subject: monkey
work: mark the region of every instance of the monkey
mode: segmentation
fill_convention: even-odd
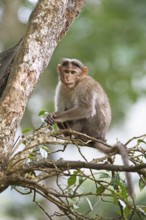
[[[111,109],[108,98],[104,90],[99,83],[92,78],[92,77],[87,75],[88,69],[80,60],[76,59],[64,58],[60,64],[58,64],[57,69],[59,77],[59,81],[55,93],[55,113],[48,114],[44,121],[52,125],[56,122],[60,129],[70,129],[87,135],[103,141],[105,143],[106,134],[111,122]],[[115,152],[115,151],[121,154],[124,164],[125,165],[129,165],[128,157],[128,153],[125,147],[122,151],[123,144],[118,144],[113,147],[109,147],[105,145],[92,140],[91,145],[103,153],[108,154]],[[128,177],[127,180],[129,192],[131,195],[133,192],[133,188],[132,183],[129,179],[129,173],[127,173]]]
[[[91,77],[87,75],[87,68],[79,60],[75,59],[63,59],[62,64],[58,64],[58,73],[60,79],[56,89],[55,96],[55,112],[52,116],[51,119],[58,124],[59,128],[68,128],[79,132],[88,134],[90,136],[100,139],[104,140],[107,129],[108,130],[111,120],[111,110],[108,99],[104,91],[98,82],[97,82]]]

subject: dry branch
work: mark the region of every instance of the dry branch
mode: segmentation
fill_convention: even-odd
[[[91,142],[93,138],[86,135],[87,142],[85,143],[78,139],[71,138],[72,134],[76,134],[75,131],[68,130],[62,131],[51,131],[47,125],[39,129],[34,131],[29,135],[20,137],[18,141],[11,151],[11,157],[8,162],[8,166],[0,173],[0,192],[4,191],[8,186],[13,185],[28,188],[31,192],[38,193],[46,199],[57,206],[60,210],[59,215],[70,215],[72,219],[86,219],[85,215],[80,214],[75,211],[70,203],[70,199],[75,198],[79,203],[80,199],[89,196],[97,196],[96,190],[97,191],[99,195],[103,196],[114,191],[111,188],[113,183],[109,180],[107,181],[96,178],[100,170],[111,171],[112,174],[125,171],[128,172],[136,172],[145,177],[146,162],[141,163],[143,155],[143,148],[140,148],[139,145],[129,149],[130,158],[132,162],[139,152],[139,159],[130,166],[115,165],[114,159],[115,155],[107,155],[103,157],[98,157],[91,161],[87,161],[84,154],[79,150]],[[57,160],[51,159],[56,153],[65,151],[69,144],[72,144],[72,147],[77,147],[78,151],[82,158],[82,162],[78,160],[74,161],[61,159]],[[89,180],[95,187],[96,191],[90,192],[80,192],[80,185],[81,184]],[[67,179],[73,176],[73,175],[82,179],[82,183],[76,185],[74,182],[72,194],[68,188]],[[55,178],[54,185],[48,187],[44,180],[50,180],[51,177]],[[41,155],[40,150],[43,146],[46,151],[47,155],[45,158]],[[62,177],[66,178],[66,182],[62,185]],[[61,134],[68,133],[68,137]],[[54,146],[50,150],[50,144]],[[79,135],[83,136],[84,134],[76,133]],[[111,147],[111,146],[106,143],[107,146]],[[21,146],[21,145],[23,143],[23,150]],[[73,174],[75,170],[77,174]],[[107,193],[103,193],[106,189]],[[44,212],[50,216],[45,210]],[[49,218],[53,220],[53,217]]]

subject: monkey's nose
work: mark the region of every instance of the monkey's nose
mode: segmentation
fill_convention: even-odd
[[[66,79],[68,83],[70,80],[70,76],[67,76]]]

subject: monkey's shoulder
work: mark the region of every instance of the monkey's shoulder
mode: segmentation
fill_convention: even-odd
[[[80,100],[84,100],[84,102],[88,102],[93,99],[99,99],[99,100],[104,98],[104,96],[106,96],[104,91],[99,83],[90,76],[85,76],[81,78],[80,79],[77,84],[73,89],[69,89],[60,81],[57,86],[56,89],[55,97],[56,101],[60,102],[60,100],[65,102],[74,103],[79,101]]]
[[[81,79],[76,87],[76,89],[81,91],[82,92],[87,92],[89,94],[93,92],[102,93],[104,93],[104,91],[102,87],[99,82],[94,79],[93,77],[89,76],[85,75],[87,76],[85,76]]]

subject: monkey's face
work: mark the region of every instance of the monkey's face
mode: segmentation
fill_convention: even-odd
[[[82,70],[79,68],[73,65],[70,65],[66,66],[61,66],[59,73],[60,77],[60,79],[64,84],[67,88],[72,89],[75,87],[79,79],[82,74]]]

